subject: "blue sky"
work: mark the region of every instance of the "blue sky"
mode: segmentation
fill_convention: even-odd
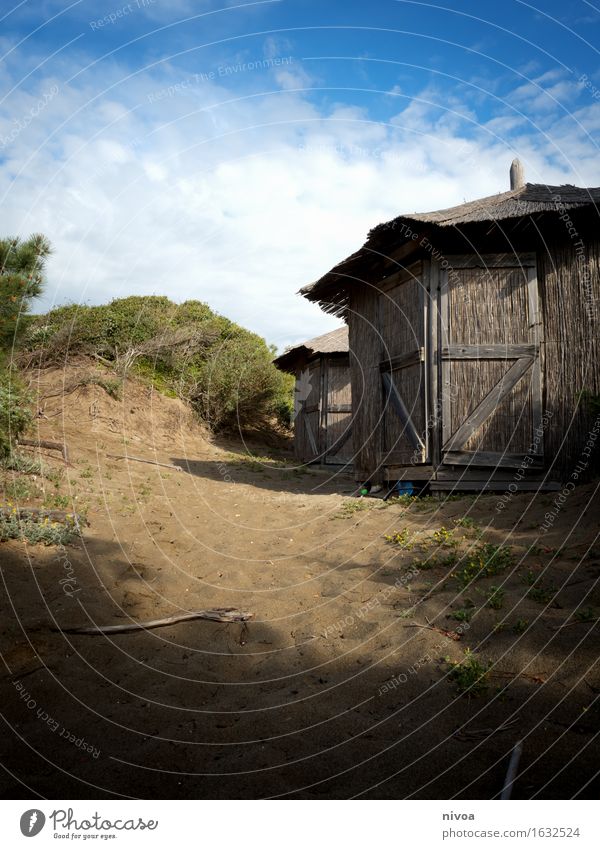
[[[68,301],[95,303],[132,293],[165,293],[177,301],[197,297],[281,347],[330,329],[336,323],[294,293],[360,245],[370,227],[401,212],[436,209],[507,189],[509,162],[519,154],[530,182],[600,185],[597,144],[600,125],[600,1],[526,3],[507,0],[499,4],[449,1],[440,4],[385,0],[359,2],[292,0],[253,3],[176,0],[1,2],[0,8],[0,185],[3,233],[23,235],[41,230],[55,245],[43,307]]]

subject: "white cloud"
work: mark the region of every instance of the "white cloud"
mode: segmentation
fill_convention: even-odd
[[[61,87],[59,94],[0,155],[0,186],[5,224],[13,233],[45,232],[54,244],[46,304],[68,300],[98,302],[132,293],[165,293],[175,299],[198,298],[281,346],[328,330],[337,323],[294,293],[361,245],[369,228],[404,211],[436,209],[506,189],[514,141],[532,179],[562,182],[569,169],[548,139],[513,135],[520,130],[509,110],[477,128],[476,115],[444,93],[427,91],[422,97],[461,112],[470,122],[415,100],[388,124],[371,121],[366,110],[341,104],[319,108],[305,96],[289,91],[280,66],[261,71],[261,80],[249,72],[174,86],[191,75],[168,66],[159,73],[142,73],[119,85],[128,70],[114,66],[72,87]],[[555,124],[555,141],[593,183],[595,146],[563,118]],[[54,79],[40,79],[34,92],[16,92],[0,115],[0,135],[5,133],[15,115],[23,115]],[[590,125],[599,118],[596,103],[584,108],[580,119]],[[257,85],[280,90],[267,96],[254,93]],[[286,46],[272,43],[264,50],[267,57]],[[111,86],[110,92],[87,106],[98,90]],[[546,77],[545,84],[562,85],[562,80]]]

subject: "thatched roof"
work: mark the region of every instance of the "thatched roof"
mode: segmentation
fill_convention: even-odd
[[[274,364],[283,371],[293,371],[297,363],[320,354],[338,354],[347,353],[349,348],[347,324],[335,330],[306,341],[296,346],[289,347],[278,357],[274,360]]]
[[[553,186],[527,183],[520,188],[479,199],[446,209],[427,213],[404,214],[377,226],[369,232],[367,240],[361,249],[339,263],[316,282],[302,288],[300,293],[312,301],[318,302],[325,311],[341,316],[345,314],[348,301],[348,285],[353,282],[375,283],[387,276],[398,264],[394,253],[407,244],[409,249],[412,240],[416,252],[419,246],[413,234],[433,233],[438,228],[454,227],[461,230],[473,224],[522,218],[538,213],[551,213],[562,214],[567,210],[600,204],[600,188],[582,188],[569,185]]]

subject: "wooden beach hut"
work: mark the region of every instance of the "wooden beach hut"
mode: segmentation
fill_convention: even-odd
[[[365,245],[301,293],[348,322],[353,406],[354,465],[357,481],[428,481],[433,489],[534,489],[580,482],[600,473],[600,418],[597,411],[600,388],[600,336],[598,326],[600,243],[600,189],[524,183],[518,159],[511,166],[511,190],[437,212],[402,215],[371,230]]]
[[[348,464],[352,461],[350,368],[348,346],[348,327],[345,325],[335,330],[288,349],[274,361],[277,367],[295,375],[294,443],[296,456],[301,462],[333,465]]]

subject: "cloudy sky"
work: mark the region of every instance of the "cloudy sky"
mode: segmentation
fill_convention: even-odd
[[[507,189],[510,161],[519,155],[529,181],[600,186],[600,162],[597,148],[600,117],[600,2],[545,0],[534,3],[506,0],[498,4],[453,0],[438,4],[401,0],[262,0],[248,3],[213,0],[0,0],[0,187],[3,236],[44,232],[55,246],[43,308],[67,302],[98,303],[129,294],[163,293],[178,301],[195,297],[282,347],[333,328],[337,323],[295,293],[361,245],[369,228],[402,212],[432,210]]]

